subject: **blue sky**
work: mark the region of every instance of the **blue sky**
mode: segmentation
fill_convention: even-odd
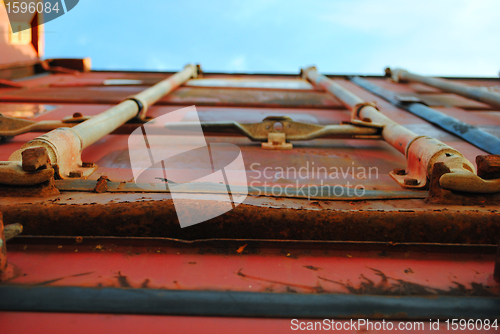
[[[92,57],[93,69],[144,70],[179,70],[188,62],[200,62],[205,71],[244,72],[298,73],[300,67],[315,64],[322,73],[347,73],[380,74],[385,66],[403,67],[420,74],[459,76],[497,76],[500,69],[500,0],[366,0],[294,1],[290,0],[214,1],[171,1],[81,0],[75,8],[63,16],[46,24],[46,57]]]

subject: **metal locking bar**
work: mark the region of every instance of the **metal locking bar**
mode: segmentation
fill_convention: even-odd
[[[395,82],[399,82],[412,81],[417,82],[452,93],[456,94],[478,101],[489,104],[496,107],[500,107],[500,93],[494,92],[483,88],[470,86],[465,84],[452,82],[445,79],[436,78],[418,75],[403,69],[396,69],[392,70],[388,69],[387,71]]]
[[[373,94],[386,100],[397,107],[405,110],[461,138],[483,150],[492,154],[500,155],[500,138],[499,138],[472,125],[462,122],[457,119],[425,105],[418,99],[410,99],[406,97],[402,97],[397,94],[369,81],[359,77],[351,77],[350,81]]]
[[[37,184],[49,180],[53,173],[47,173],[52,165],[58,177],[62,179],[74,177],[86,177],[95,171],[97,166],[91,163],[87,164],[81,161],[81,151],[104,136],[112,132],[125,123],[135,117],[145,119],[147,108],[191,78],[199,76],[200,68],[196,65],[187,65],[184,69],[138,94],[133,96],[104,112],[70,128],[69,127],[59,128],[36,138],[27,143],[11,155],[8,163],[0,163],[0,184],[19,185]],[[50,164],[49,168],[39,161],[49,159]],[[40,157],[40,149],[45,149],[45,157]],[[38,150],[33,155],[29,152],[33,150]]]
[[[75,126],[78,122],[58,121],[47,120],[45,121],[36,121],[4,116],[0,114],[0,139],[5,138],[17,136],[25,133],[32,132],[48,132],[58,128],[65,127],[70,127]],[[87,120],[82,118],[81,122]]]
[[[446,189],[468,192],[485,193],[500,192],[500,180],[485,180],[476,175],[474,165],[459,152],[438,140],[425,136],[419,136],[384,115],[372,105],[366,102],[334,81],[318,73],[314,66],[301,70],[302,76],[314,84],[323,88],[338,98],[346,107],[352,111],[352,116],[378,123],[383,125],[382,137],[395,148],[407,157],[407,170],[395,170],[389,174],[404,188],[422,188],[426,187],[431,176],[434,164],[442,162],[452,172],[444,175],[440,179],[440,186]]]

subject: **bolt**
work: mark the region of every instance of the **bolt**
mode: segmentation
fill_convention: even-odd
[[[107,183],[107,176],[103,175],[104,176],[100,176],[99,179],[98,179],[95,187],[94,190],[96,193],[102,193],[106,192],[108,188]]]
[[[420,183],[419,182],[417,179],[413,178],[408,178],[404,180],[404,184],[407,186],[416,186]]]
[[[73,118],[80,118],[84,116],[79,112],[77,112],[73,114]]]
[[[51,165],[49,156],[46,147],[32,147],[34,148],[29,148],[25,150],[21,153],[22,155],[22,167],[24,171],[35,171],[39,169],[49,168]]]
[[[477,169],[477,175],[485,179],[496,179],[500,178],[500,155],[488,155],[484,156],[480,155],[476,157]]]
[[[74,171],[72,171],[69,173],[69,177],[72,178],[81,178],[83,176],[83,172],[78,170]]]

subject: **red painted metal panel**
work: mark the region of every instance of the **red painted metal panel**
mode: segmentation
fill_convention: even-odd
[[[9,260],[12,266],[13,277],[2,284],[38,286],[62,286],[113,287],[191,290],[240,291],[284,293],[350,293],[374,295],[415,295],[500,296],[500,286],[493,281],[494,254],[486,254],[492,250],[486,248],[480,253],[455,253],[452,247],[437,252],[431,248],[358,244],[303,244],[243,241],[230,243],[224,241],[188,244],[161,240],[94,240],[83,238],[86,242],[79,244],[77,239],[52,240],[50,244],[24,243],[19,239],[17,243],[9,246]]]
[[[296,333],[298,330],[292,330],[292,319],[240,318],[190,317],[168,316],[109,315],[105,314],[82,314],[9,312],[0,314],[0,319],[3,324],[4,333],[40,333],[65,334],[69,332],[76,334],[83,333],[107,334],[111,332],[124,334],[131,333],[204,333],[209,334],[236,333],[259,333],[263,334],[288,333]],[[416,334],[449,332],[445,324],[441,323],[437,328],[430,329],[431,324],[427,321],[423,321],[423,329],[412,329],[411,332]],[[394,331],[373,329],[376,321],[372,321],[372,327],[364,326],[349,330],[335,330],[335,332],[346,333],[360,332],[367,333],[390,333]],[[393,328],[406,328],[403,326],[418,326],[417,324],[398,321],[385,321],[393,323]],[[339,328],[350,328],[351,321],[328,319],[327,323],[331,324],[330,320],[340,323]],[[308,323],[316,323],[318,319],[296,319],[304,323],[302,328],[307,328]],[[492,333],[492,330],[472,330],[468,333]]]

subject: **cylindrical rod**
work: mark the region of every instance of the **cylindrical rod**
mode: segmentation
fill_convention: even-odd
[[[359,118],[363,119],[368,118],[373,122],[378,123],[384,126],[382,133],[383,139],[390,144],[403,154],[406,154],[407,145],[413,141],[418,135],[392,120],[381,113],[376,109],[370,105],[366,105],[360,108],[357,108],[366,102],[332,80],[318,73],[315,68],[310,68],[303,70],[303,74],[313,83],[323,88],[328,91],[336,97],[350,110],[359,110]]]
[[[112,132],[131,119],[137,116],[141,109],[136,101],[143,104],[143,109],[155,103],[161,98],[172,91],[191,78],[196,76],[197,72],[197,65],[188,65],[181,71],[145,90],[129,99],[124,101],[102,113],[73,127],[72,130],[78,134],[82,142],[82,149],[86,148],[104,136]]]
[[[359,77],[351,77],[350,81],[369,92],[382,98],[399,108],[407,111],[459,137],[487,152],[496,155],[500,155],[500,138],[497,137],[473,125],[461,121],[453,117],[435,109],[429,107],[419,102],[404,103],[399,100],[397,94],[374,83]]]
[[[403,69],[396,69],[392,71],[392,77],[396,82],[401,81],[413,81],[437,88],[444,91],[456,94],[475,100],[497,107],[500,107],[500,93],[489,91],[485,89],[477,87],[469,86],[465,84],[452,82],[445,79],[423,76],[415,74]]]
[[[367,103],[334,81],[318,73],[314,67],[302,70],[303,75],[313,83],[324,88],[335,96],[353,113],[352,118],[358,117],[366,121],[378,123],[383,126],[382,137],[395,148],[406,156],[407,162],[407,167],[404,174],[406,179],[393,176],[400,184],[404,180],[404,186],[414,188],[418,187],[423,188],[427,185],[432,173],[434,164],[441,162],[445,164],[450,170],[465,171],[474,176],[474,166],[459,152],[445,144],[435,139],[425,136],[420,136],[397,123],[384,115],[369,103]],[[477,182],[481,183],[482,179]]]

